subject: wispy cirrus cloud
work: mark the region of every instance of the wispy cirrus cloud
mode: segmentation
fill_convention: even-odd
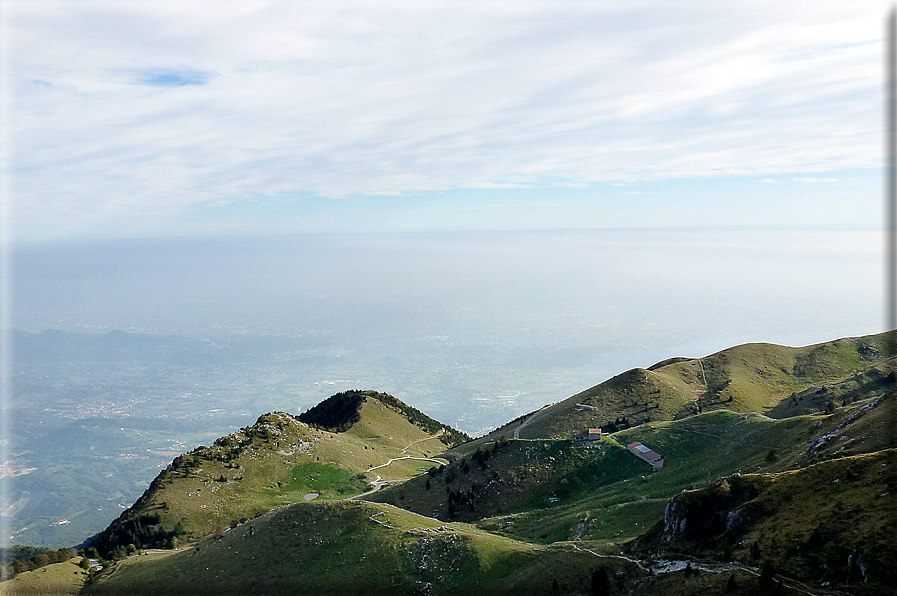
[[[586,189],[597,184],[745,176],[830,177],[833,171],[879,167],[882,3],[824,2],[676,3],[484,2],[399,4],[223,1],[62,3],[36,0],[12,2],[5,25],[11,48],[3,83],[13,98],[10,139],[18,230],[24,237],[52,232],[65,236],[110,232],[157,233],[185,212],[226,201],[296,196],[343,197],[403,195],[473,189],[480,201],[507,188]],[[618,199],[596,195],[594,201],[610,204]]]

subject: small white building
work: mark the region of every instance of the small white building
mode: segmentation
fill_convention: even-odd
[[[632,453],[644,461],[652,465],[653,471],[659,471],[663,466],[663,461],[662,456],[639,442],[634,442],[627,445],[627,449]]]

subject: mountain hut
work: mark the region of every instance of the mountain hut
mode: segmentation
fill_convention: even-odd
[[[604,433],[601,428],[588,428],[585,432],[574,435],[574,443],[576,444],[589,443],[600,440]]]
[[[627,449],[632,453],[644,461],[652,465],[653,471],[659,471],[663,466],[663,461],[662,456],[639,442],[634,442],[627,445]]]

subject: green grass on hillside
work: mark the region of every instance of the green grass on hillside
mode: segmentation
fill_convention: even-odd
[[[849,571],[847,563],[852,553],[858,564],[866,566],[866,579],[897,587],[897,543],[892,539],[897,533],[897,476],[893,470],[897,464],[897,451],[892,449],[870,454],[859,455],[820,463],[801,470],[785,472],[775,476],[769,488],[760,495],[753,504],[756,510],[775,513],[760,517],[747,537],[748,543],[756,542],[763,558],[776,561],[776,566],[799,577],[809,570],[817,570],[814,579],[844,583],[848,581],[848,573],[852,571],[854,583],[860,581],[856,569]],[[749,557],[748,548],[735,549],[736,556]]]
[[[622,443],[640,441],[664,457],[664,468],[658,472],[652,472],[651,467],[619,447],[603,453],[600,448],[587,469],[616,468],[627,473],[613,482],[576,483],[580,475],[567,475],[552,485],[541,487],[543,498],[553,494],[562,497],[550,510],[522,511],[500,531],[504,534],[525,540],[544,541],[568,540],[576,536],[588,539],[622,541],[637,536],[662,517],[666,500],[683,490],[702,486],[720,476],[732,473],[776,469],[787,456],[797,457],[804,453],[807,443],[821,431],[814,428],[817,420],[811,417],[777,421],[761,416],[718,411],[682,420],[657,423],[618,433],[615,437]],[[771,450],[779,454],[774,461],[767,460]],[[565,487],[577,487],[565,496]]]
[[[653,551],[658,547],[695,556],[731,559],[757,565],[769,561],[782,573],[807,581],[897,586],[897,546],[892,539],[897,531],[897,498],[890,493],[897,485],[897,477],[892,469],[897,463],[897,450],[891,449],[818,463],[802,469],[778,473],[724,478],[700,490],[684,492],[672,498],[670,517],[635,542],[635,552]]]
[[[349,471],[330,465],[315,462],[294,467],[290,473],[289,480],[280,484],[276,490],[272,488],[272,493],[291,493],[304,495],[310,493],[318,493],[322,499],[345,498],[368,490],[369,486],[361,477]]]
[[[638,368],[622,373],[602,383],[539,411],[520,432],[520,438],[568,438],[590,426],[614,430],[613,426],[633,427],[648,422],[678,419],[705,412],[722,409],[745,413],[754,412],[780,417],[824,411],[830,401],[853,401],[867,397],[870,391],[882,391],[881,374],[869,372],[876,367],[883,375],[893,369],[887,343],[897,340],[892,333],[844,339],[798,348],[761,343],[736,346],[702,358],[672,358],[646,369]],[[812,391],[813,399],[800,400],[800,407],[792,410],[777,407],[793,394],[797,395]],[[490,433],[487,440],[494,440],[503,435],[510,437],[523,420],[510,423]],[[817,398],[815,391],[823,388],[830,393]]]
[[[637,536],[662,517],[666,500],[686,489],[697,488],[731,473],[774,472],[812,463],[807,450],[812,441],[842,424],[862,404],[856,404],[830,415],[801,416],[778,421],[758,414],[744,414],[720,410],[680,420],[654,423],[621,432],[593,447],[574,446],[571,441],[511,440],[503,446],[480,444],[479,451],[492,454],[480,463],[469,450],[439,473],[423,475],[370,496],[370,500],[383,501],[444,520],[480,521],[481,528],[528,541],[547,543],[575,538],[620,541]],[[623,445],[637,440],[664,456],[664,468],[658,472],[628,452]],[[867,420],[883,420],[888,410],[870,410]]]
[[[377,476],[390,480],[403,480],[416,473],[425,462],[404,458],[385,468],[367,471],[392,459],[412,457],[427,458],[443,452],[442,435],[432,435],[408,420],[395,408],[375,399],[368,399],[362,404],[359,420],[344,432],[334,433],[307,426],[288,414],[276,413],[262,416],[256,424],[217,440],[212,446],[199,448],[176,459],[170,467],[155,479],[146,493],[93,543],[104,554],[132,543],[139,547],[169,547],[174,537],[182,542],[221,531],[242,519],[250,519],[281,505],[303,501],[307,492],[320,492],[323,498],[343,498],[362,493]],[[296,473],[308,466],[312,473]]]
[[[567,547],[538,547],[487,533],[460,522],[447,524],[387,505],[359,502],[338,502],[294,505],[235,528],[219,539],[208,539],[186,551],[156,560],[122,565],[85,591],[89,595],[166,593],[204,595],[263,593],[268,594],[418,594],[428,586],[431,594],[587,594],[594,570],[602,568],[624,585],[636,583],[644,575],[637,566],[619,558],[603,558]],[[559,590],[552,591],[556,579]]]
[[[859,569],[881,586],[896,579],[897,551],[888,541],[895,528],[884,516],[895,513],[893,432],[895,364],[885,356],[893,333],[796,348],[763,344],[737,346],[703,358],[672,358],[646,369],[632,369],[582,393],[521,418],[484,437],[442,451],[460,439],[446,427],[383,395],[367,391],[338,433],[310,427],[285,414],[262,415],[257,424],[177,459],[115,530],[119,545],[159,530],[202,542],[168,557],[130,559],[118,564],[86,592],[90,594],[137,593],[209,594],[252,593],[478,594],[617,593],[666,595],[759,593],[755,568],[768,559],[781,571],[803,580],[843,582]],[[638,566],[615,556],[628,544],[651,558],[659,551],[740,560],[741,569],[646,578]],[[624,448],[633,440],[645,444],[665,458],[658,473]],[[595,425],[614,431],[612,436],[588,445],[573,444],[571,436]],[[391,484],[361,501],[335,501],[363,492],[374,478]],[[781,586],[782,594],[803,590],[792,581]],[[316,501],[306,502],[307,493],[319,493]],[[851,560],[849,573],[836,570]]]
[[[13,579],[0,583],[0,593],[11,596],[40,596],[44,595],[65,596],[73,596],[79,593],[88,578],[88,572],[78,566],[82,557],[75,557],[67,561],[52,564],[30,571],[19,574]]]

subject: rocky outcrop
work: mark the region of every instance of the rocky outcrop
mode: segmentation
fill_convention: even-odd
[[[749,519],[763,513],[748,505],[761,491],[765,482],[762,477],[734,475],[717,481],[706,489],[687,491],[670,499],[666,506],[663,521],[641,538],[643,544],[655,543],[666,546],[672,546],[679,543],[690,546],[697,544],[708,546],[720,541],[731,541],[743,531]]]
[[[897,484],[893,470],[897,469],[897,450],[887,450],[835,459],[779,474],[732,476],[718,480],[708,487],[684,492],[670,499],[666,506],[663,520],[632,543],[631,550],[639,556],[685,556],[738,562],[756,567],[770,565],[786,576],[827,586],[855,586],[861,583],[870,595],[880,588],[897,589],[897,545],[893,542],[897,505],[893,497]]]

